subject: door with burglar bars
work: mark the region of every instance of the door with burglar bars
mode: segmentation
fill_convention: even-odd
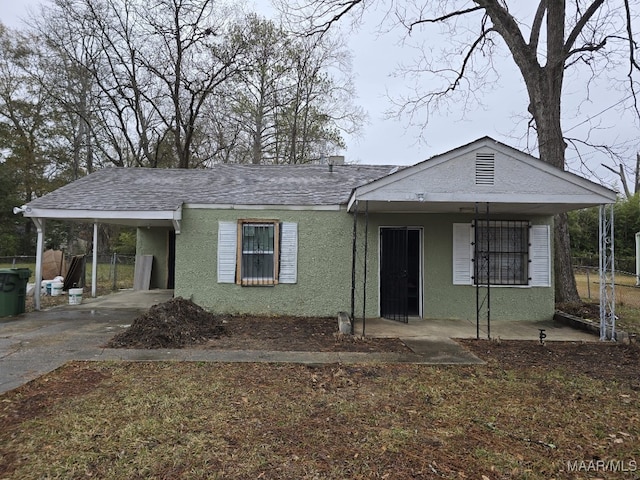
[[[380,228],[380,315],[385,318],[408,323],[408,315],[419,315],[420,309],[420,243],[421,233],[419,229],[404,227]]]

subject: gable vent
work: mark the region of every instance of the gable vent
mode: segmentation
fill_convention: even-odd
[[[476,153],[475,164],[475,185],[494,185],[495,173],[495,155],[492,153]]]

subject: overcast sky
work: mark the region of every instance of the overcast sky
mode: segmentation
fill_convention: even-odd
[[[415,58],[415,51],[407,45],[401,45],[402,33],[398,30],[379,35],[378,23],[383,12],[372,11],[364,15],[364,24],[355,32],[345,30],[353,57],[353,68],[358,98],[356,102],[364,108],[369,118],[360,138],[347,138],[348,147],[345,153],[347,161],[376,164],[412,164],[487,135],[517,148],[526,149],[526,116],[527,100],[526,91],[511,60],[507,56],[497,64],[501,75],[493,90],[482,94],[484,106],[473,108],[462,115],[459,105],[451,105],[448,110],[431,113],[428,127],[424,131],[416,127],[407,127],[406,122],[385,118],[385,113],[391,106],[387,97],[406,93],[412,86],[406,78],[392,76],[400,62]],[[594,85],[591,100],[586,103],[578,103],[584,96],[584,87],[579,86],[581,78],[568,77],[565,83],[564,119],[563,128],[573,136],[585,139],[590,135],[588,128],[597,125],[597,129],[591,129],[591,139],[597,143],[626,145],[630,166],[635,158],[635,153],[640,147],[638,128],[632,116],[626,116],[617,108],[611,108],[606,87]],[[0,0],[0,20],[8,26],[20,27],[20,17],[25,15],[27,7],[39,4],[41,0]],[[616,178],[600,166],[600,162],[614,165],[605,155],[585,149],[583,159],[608,184]],[[567,155],[569,169],[597,181],[587,170],[580,168],[580,160],[575,150],[569,149]],[[591,117],[592,122],[584,122]]]

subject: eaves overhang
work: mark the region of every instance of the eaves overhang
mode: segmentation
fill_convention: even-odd
[[[182,206],[174,210],[114,210],[43,208],[31,207],[27,205],[23,213],[24,217],[43,219],[51,219],[62,220],[86,223],[100,223],[121,225],[139,227],[169,227],[174,229],[176,233],[180,233],[180,226],[182,218]]]

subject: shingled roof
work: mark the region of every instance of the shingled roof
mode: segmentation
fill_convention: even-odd
[[[202,170],[131,168],[105,168],[69,184],[29,203],[28,207],[40,210],[54,209],[59,210],[126,211],[158,211],[177,210],[182,204],[221,205],[341,205],[347,202],[353,189],[389,174],[393,166],[353,165],[335,165],[331,172],[327,165],[238,165],[225,164]]]

